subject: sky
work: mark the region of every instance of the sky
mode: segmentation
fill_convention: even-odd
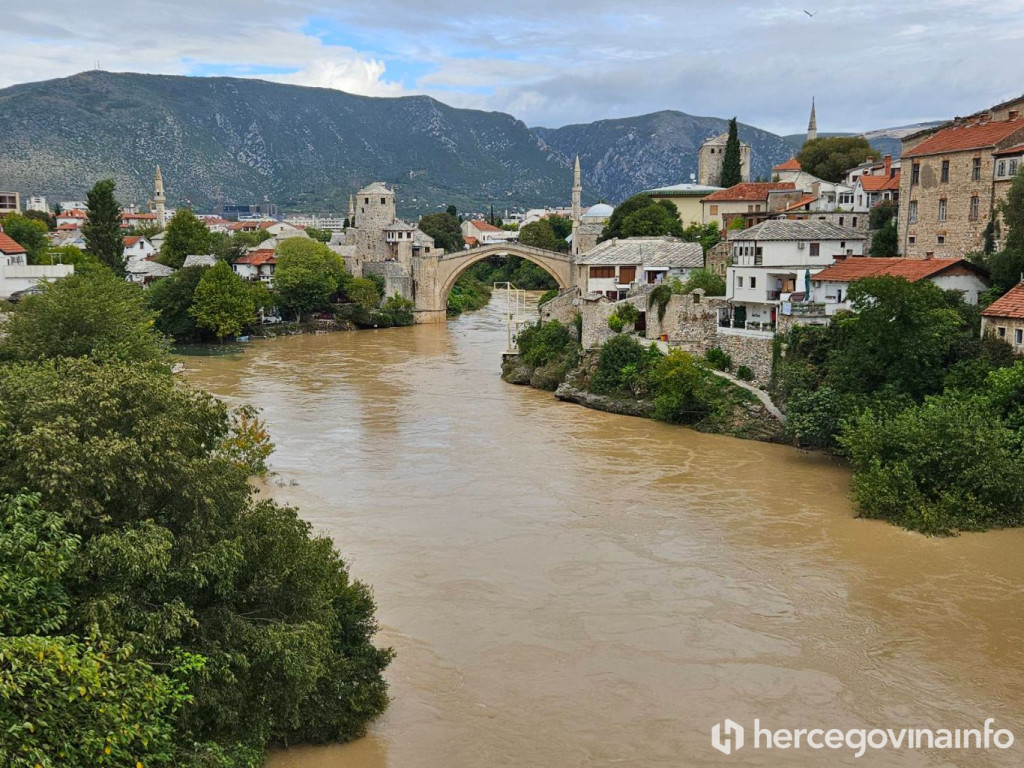
[[[4,42],[0,49],[0,86],[66,76],[92,69],[200,76],[230,75],[336,89],[373,96],[431,95],[453,106],[509,112],[531,126],[555,127],[672,109],[698,115],[729,117],[781,134],[805,132],[812,95],[816,99],[819,131],[856,132],[967,114],[1024,92],[1024,0],[699,0],[518,0],[514,3],[468,3],[458,0],[373,0],[342,2],[299,0],[92,0],[65,13],[52,3],[3,3]]]

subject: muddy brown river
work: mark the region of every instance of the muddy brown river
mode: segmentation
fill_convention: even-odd
[[[489,307],[443,325],[284,338],[247,344],[235,355],[187,358],[190,379],[221,397],[260,405],[276,442],[270,491],[336,540],[354,575],[373,585],[382,629],[378,640],[398,651],[387,674],[394,703],[364,739],[350,745],[294,748],[272,754],[270,768],[482,768],[490,766],[1016,766],[1024,764],[1024,531],[1012,530],[935,540],[855,516],[848,494],[849,472],[836,461],[783,447],[711,435],[560,403],[550,394],[508,385],[498,377],[505,330],[497,296]],[[1020,739],[1008,750],[870,749],[858,759],[852,749],[786,749],[752,745],[754,718],[767,728],[979,728],[988,717]],[[747,727],[746,747],[726,756],[711,746],[710,728],[727,717]]]

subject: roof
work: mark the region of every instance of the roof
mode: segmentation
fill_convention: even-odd
[[[382,194],[394,194],[394,192],[383,183],[378,181],[379,182],[374,182],[363,188],[358,191],[357,195]]]
[[[468,221],[473,227],[482,232],[491,231],[502,231],[499,227],[493,225],[481,219],[477,219]]]
[[[847,257],[811,277],[812,281],[841,282],[849,282],[871,276],[890,275],[902,277],[913,283],[939,274],[955,266],[963,266],[983,277],[986,276],[984,270],[968,261],[960,258],[931,258],[927,259],[893,258]]]
[[[58,213],[58,218],[79,218],[83,219],[87,218],[87,214],[83,211],[79,209],[71,209],[73,210],[63,211],[59,214]]]
[[[244,264],[258,266],[265,264],[276,264],[275,251],[267,249],[257,249],[249,252],[235,260],[233,264]]]
[[[417,225],[411,224],[400,219],[396,219],[390,224],[384,227],[384,231],[413,231],[417,229]]]
[[[604,241],[577,258],[576,263],[587,265],[642,265],[646,267],[703,267],[704,263],[703,251],[699,243],[688,242],[672,237],[637,237],[624,239],[615,239]]]
[[[598,203],[585,210],[582,214],[582,218],[610,218],[614,212],[614,208],[610,205],[605,203]]]
[[[998,156],[1015,155],[1024,153],[1024,144],[1019,145],[997,151],[992,154]]]
[[[795,182],[745,182],[715,192],[703,198],[701,202],[742,201],[765,201],[769,191],[788,190],[796,190]]]
[[[747,229],[733,234],[729,241],[746,240],[773,241],[805,241],[818,240],[859,241],[866,240],[866,235],[859,231],[839,226],[828,221],[779,219],[765,221]]]
[[[81,229],[81,225],[79,224],[66,223],[58,225],[57,229],[63,231],[73,230],[77,231]]]
[[[433,238],[417,228],[413,232],[413,245],[432,247],[434,246],[435,242]]]
[[[809,194],[804,194],[801,199],[789,205],[783,209],[783,212],[787,212],[795,210],[815,202],[818,198],[813,195]]]
[[[201,255],[186,255],[184,262],[183,267],[202,266],[214,266],[217,262],[216,256],[209,254],[203,254]]]
[[[157,218],[156,214],[148,213],[123,213],[121,219],[133,219],[154,220]]]
[[[1020,319],[1024,319],[1024,282],[1017,285],[982,311],[982,315],[988,317],[1002,317]]]
[[[680,184],[645,190],[642,194],[654,196],[670,196],[674,197],[693,196],[705,196],[723,189],[720,187],[703,185],[694,183],[683,183]]]
[[[803,169],[799,161],[793,156],[788,160],[771,168],[774,171],[799,171]]]
[[[137,244],[142,238],[141,236],[132,236],[128,237],[124,237],[123,242],[125,247],[131,247]]]
[[[26,253],[26,250],[16,241],[8,235],[0,231],[0,252],[8,255]]]
[[[883,191],[889,190],[894,191],[898,190],[900,185],[900,173],[898,170],[893,176],[883,176],[865,175],[858,177],[858,181],[864,190],[872,192]]]
[[[465,245],[474,246],[479,242],[477,238],[470,236],[464,238]]]
[[[914,148],[903,153],[903,158],[968,150],[993,146],[1009,137],[1016,132],[1024,129],[1024,120],[1015,120],[996,121],[955,126],[942,129],[923,141]]]
[[[165,277],[174,273],[174,269],[158,262],[147,259],[136,259],[127,263],[125,267],[126,272],[130,274],[147,276],[152,277]]]

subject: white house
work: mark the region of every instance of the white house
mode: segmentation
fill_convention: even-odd
[[[30,288],[42,281],[51,281],[74,273],[74,265],[28,265],[27,254],[22,246],[0,230],[0,299],[6,299],[16,292]]]
[[[779,219],[766,221],[735,234],[730,241],[732,266],[727,268],[727,295],[732,308],[729,316],[721,319],[733,328],[765,330],[774,325],[781,302],[803,300],[810,290],[812,277],[833,263],[837,256],[863,256],[866,234],[824,221]]]
[[[81,228],[85,223],[87,216],[84,209],[66,209],[61,211],[56,217],[56,224],[58,229],[65,228]]]
[[[236,274],[247,280],[265,282],[270,289],[273,284],[273,277],[276,266],[276,259],[275,252],[270,249],[257,249],[250,251],[233,262],[232,267]]]
[[[964,259],[950,258],[945,259],[933,258],[920,259],[900,258],[837,257],[835,264],[814,275],[811,280],[811,302],[824,305],[825,315],[832,315],[839,311],[850,309],[849,288],[852,283],[862,278],[886,275],[902,277],[911,282],[927,280],[942,289],[956,291],[962,294],[967,303],[977,305],[980,295],[988,289],[989,283],[985,270]]]
[[[463,236],[470,245],[476,244],[483,245],[513,241],[518,238],[518,232],[505,230],[481,219],[479,220],[464,220],[460,226]]]
[[[673,237],[636,237],[625,239],[616,238],[602,242],[576,258],[577,284],[585,288],[585,294],[601,294],[614,301],[624,297],[630,289],[642,285],[657,284],[674,277],[685,280],[693,270],[704,266],[703,251],[699,243],[686,242]]]
[[[25,202],[25,211],[36,211],[49,214],[50,213],[45,196],[35,195],[29,196]]]
[[[126,262],[133,261],[137,259],[144,259],[157,253],[157,250],[147,238],[139,236],[123,237],[124,247],[124,258]]]

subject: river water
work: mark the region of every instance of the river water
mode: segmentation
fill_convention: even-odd
[[[270,757],[270,768],[779,765],[976,766],[1024,765],[1024,743],[1005,751],[873,750],[858,760],[851,750],[751,749],[753,718],[767,728],[974,728],[991,716],[1024,740],[1024,530],[930,539],[875,521],[858,520],[848,498],[849,472],[839,463],[792,449],[712,435],[560,403],[549,394],[506,384],[498,378],[505,331],[498,294],[488,308],[442,325],[285,338],[250,343],[236,355],[188,359],[189,379],[220,396],[261,406],[276,444],[270,492],[334,538],[355,576],[374,585],[382,642],[398,650],[388,673],[393,704],[365,738],[350,745],[283,750]],[[728,757],[711,748],[710,728],[727,717],[748,727],[747,747]]]

